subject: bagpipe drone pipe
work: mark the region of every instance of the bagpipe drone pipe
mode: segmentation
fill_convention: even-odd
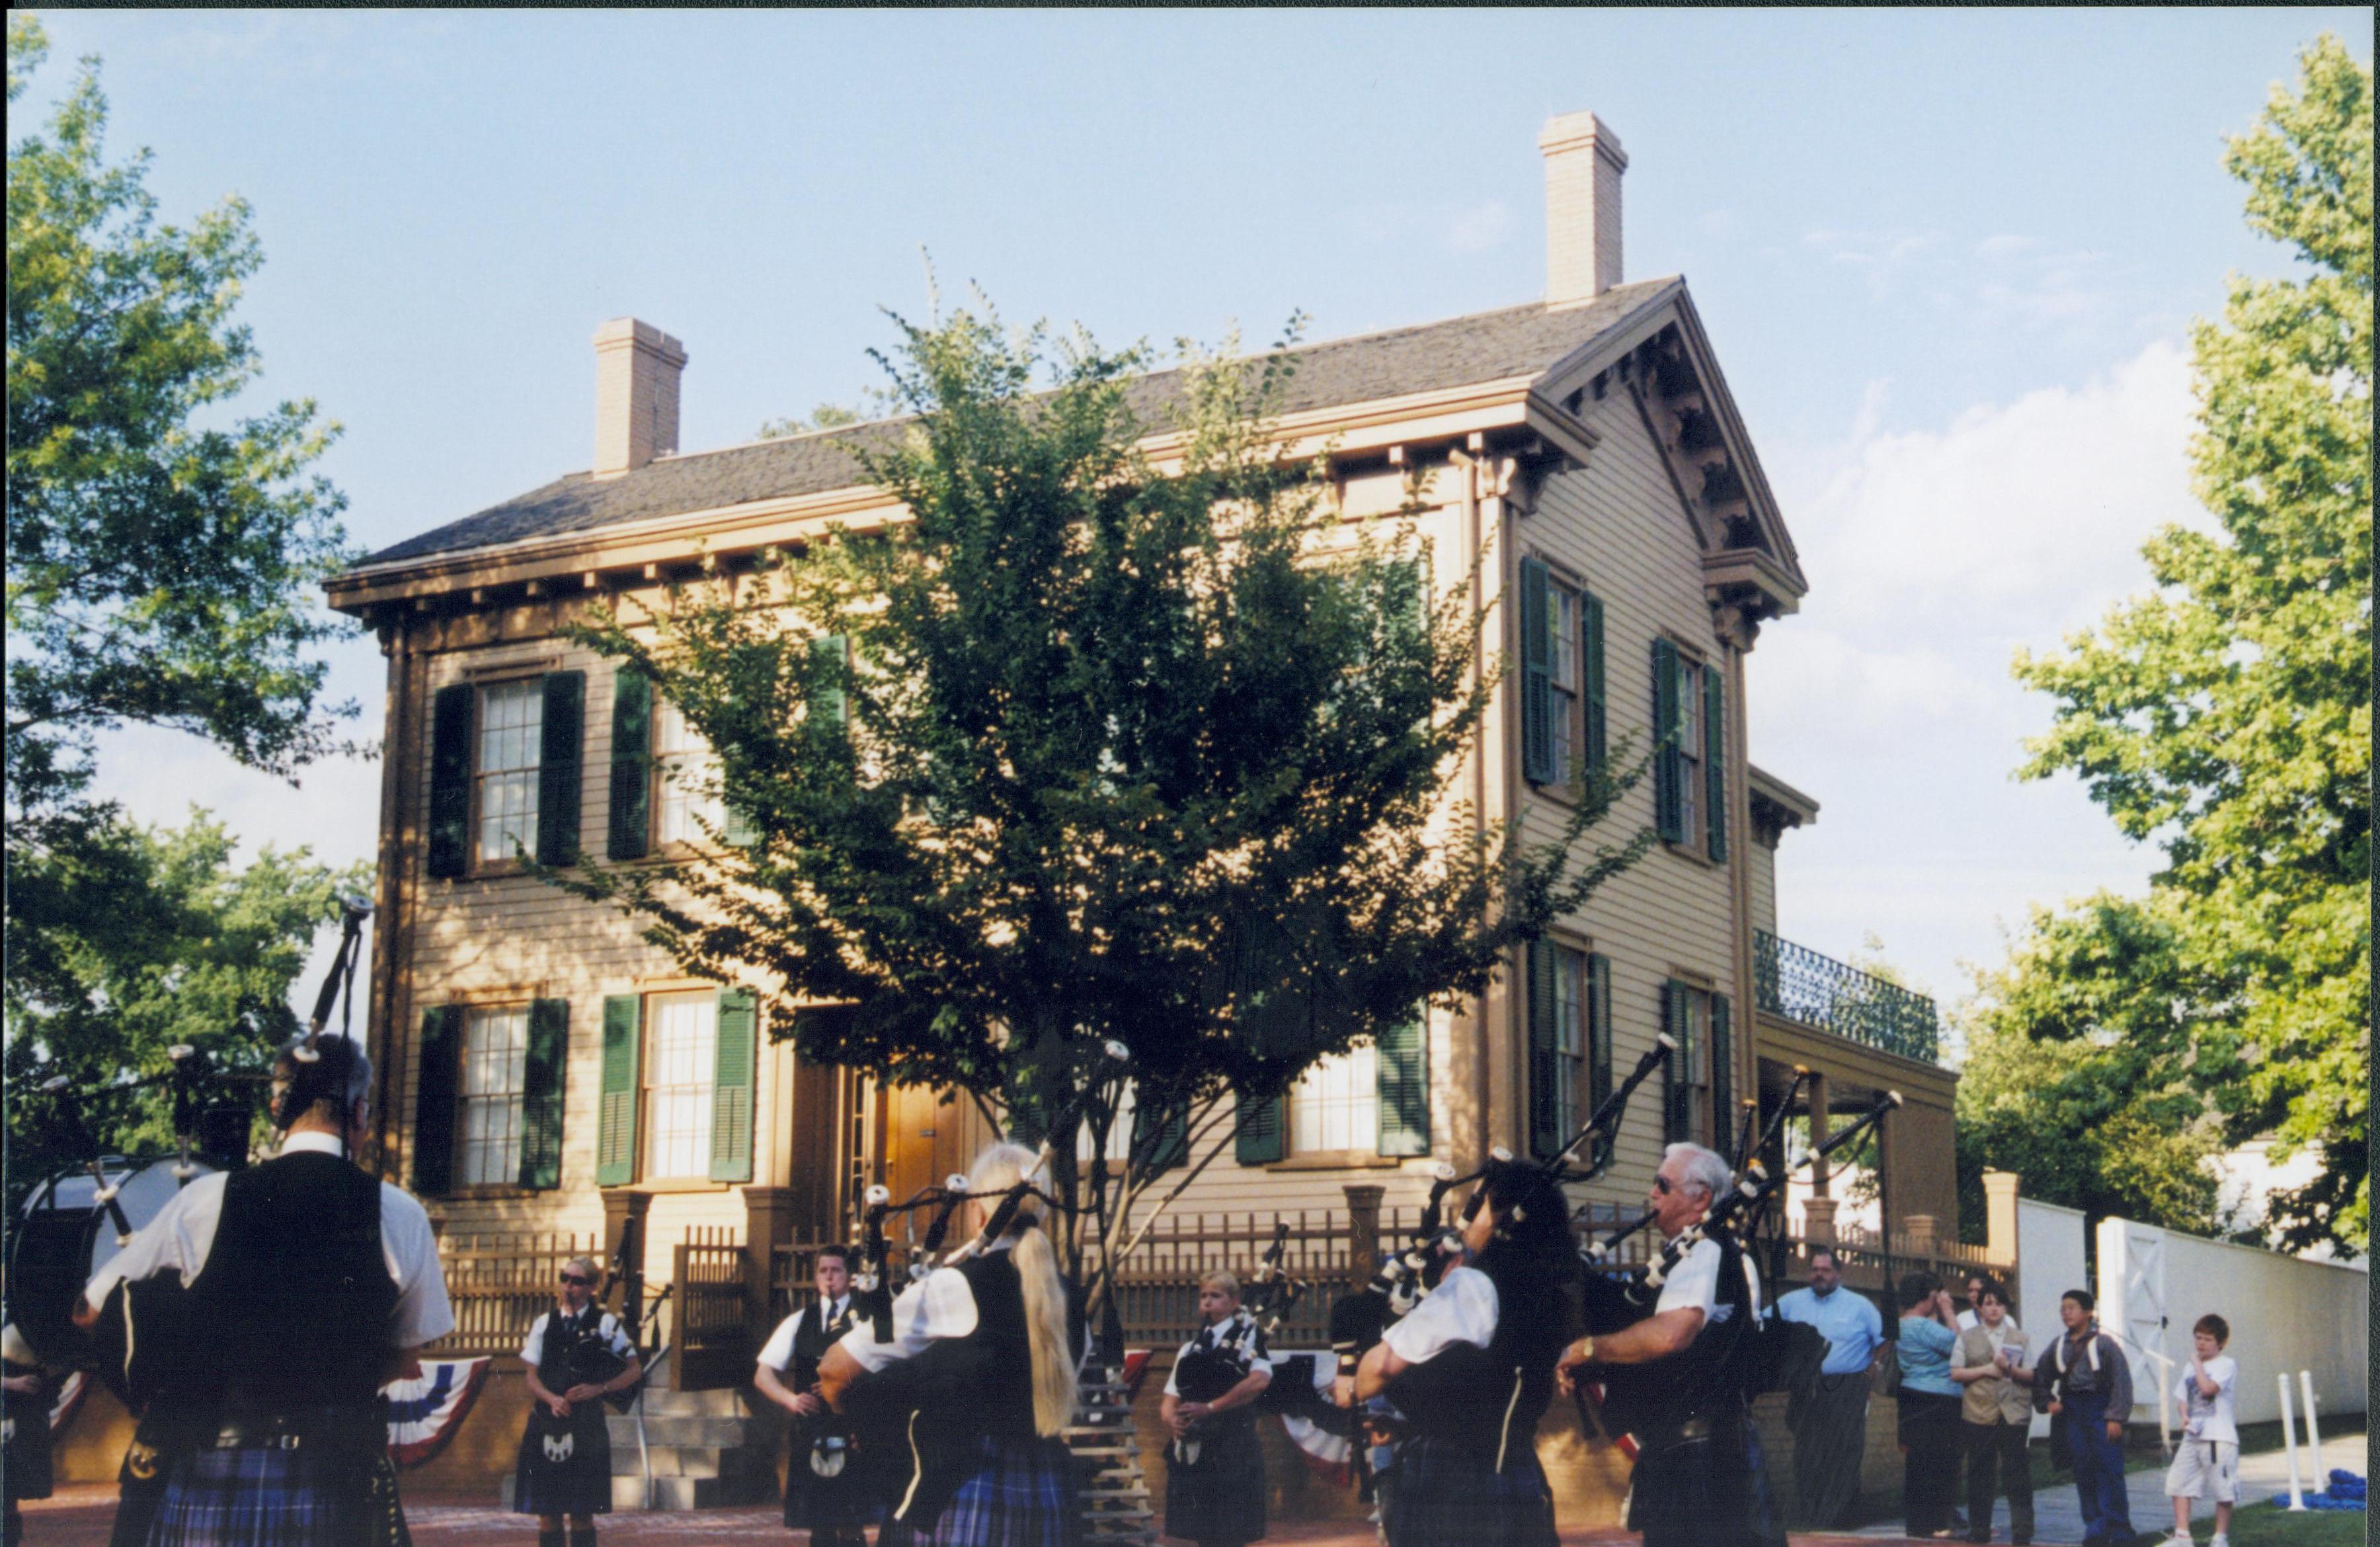
[[[1776,1136],[1791,1103],[1790,1090],[1749,1158],[1744,1158],[1738,1182],[1645,1265],[1610,1269],[1622,1243],[1654,1224],[1658,1211],[1649,1210],[1581,1250],[1589,1269],[1584,1284],[1583,1320],[1588,1335],[1601,1338],[1655,1315],[1663,1285],[1695,1247],[1707,1239],[1720,1248],[1719,1303],[1739,1308],[1680,1354],[1646,1364],[1605,1366],[1599,1415],[1582,1383],[1576,1390],[1580,1417],[1590,1431],[1639,1432],[1677,1410],[1682,1394],[1688,1407],[1784,1388],[1825,1353],[1825,1340],[1814,1328],[1755,1315],[1741,1267],[1743,1248],[1764,1210],[1779,1198],[1791,1176],[1861,1136],[1902,1102],[1897,1092],[1886,1091],[1871,1110],[1832,1134],[1799,1160],[1772,1176],[1756,1156]],[[1796,1069],[1795,1089],[1805,1072]]]

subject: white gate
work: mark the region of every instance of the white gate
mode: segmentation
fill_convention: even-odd
[[[2098,1228],[2099,1281],[2098,1311],[2101,1329],[2115,1334],[2123,1345],[2132,1372],[2134,1403],[2131,1419],[2142,1422],[2153,1417],[2168,1449],[2171,1411],[2168,1396],[2175,1367],[2168,1343],[2170,1331],[2167,1275],[2167,1231],[2119,1218],[2103,1219]]]

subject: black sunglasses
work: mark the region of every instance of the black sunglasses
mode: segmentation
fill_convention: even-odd
[[[583,1287],[590,1286],[596,1282],[593,1278],[565,1272],[559,1275],[561,1284]]]

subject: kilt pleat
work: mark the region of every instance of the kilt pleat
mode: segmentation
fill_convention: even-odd
[[[517,1513],[543,1516],[610,1514],[612,1472],[607,1415],[600,1400],[574,1412],[569,1420],[556,1420],[534,1409],[526,1426],[516,1460],[514,1510]],[[568,1458],[558,1462],[549,1459],[545,1448],[548,1438],[558,1439],[566,1432],[572,1443]]]
[[[846,1452],[844,1470],[833,1478],[820,1478],[811,1468],[815,1434],[808,1423],[797,1419],[790,1428],[788,1468],[783,1501],[783,1524],[790,1529],[855,1530],[878,1523],[882,1507],[876,1495],[877,1473],[856,1449]]]
[[[1266,1532],[1266,1485],[1261,1449],[1251,1420],[1227,1421],[1208,1425],[1197,1431],[1202,1450],[1196,1466],[1168,1465],[1165,1504],[1165,1534],[1205,1543],[1242,1544],[1260,1540]]]
[[[880,1530],[877,1547],[1067,1547],[1073,1537],[1077,1504],[1071,1454],[1061,1439],[1009,1440],[986,1436],[979,1441],[979,1467],[958,1490],[930,1530],[921,1530],[890,1520]]]
[[[1517,1446],[1498,1473],[1493,1453],[1427,1436],[1400,1445],[1387,1480],[1385,1526],[1390,1547],[1474,1547],[1491,1542],[1502,1547],[1555,1547],[1557,1541],[1550,1487],[1533,1449]]]
[[[372,1539],[364,1491],[357,1485],[351,1462],[324,1450],[209,1449],[188,1453],[175,1461],[148,1538],[149,1547],[350,1547]]]

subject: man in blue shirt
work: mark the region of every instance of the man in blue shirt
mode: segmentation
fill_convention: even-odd
[[[1842,1288],[1839,1263],[1832,1250],[1821,1246],[1811,1250],[1808,1286],[1781,1296],[1776,1312],[1781,1319],[1811,1325],[1828,1339],[1829,1352],[1814,1384],[1793,1392],[1787,1417],[1795,1435],[1793,1469],[1801,1524],[1806,1529],[1831,1529],[1842,1525],[1857,1498],[1869,1393],[1869,1370],[1882,1341],[1882,1319],[1876,1306],[1863,1294]]]

